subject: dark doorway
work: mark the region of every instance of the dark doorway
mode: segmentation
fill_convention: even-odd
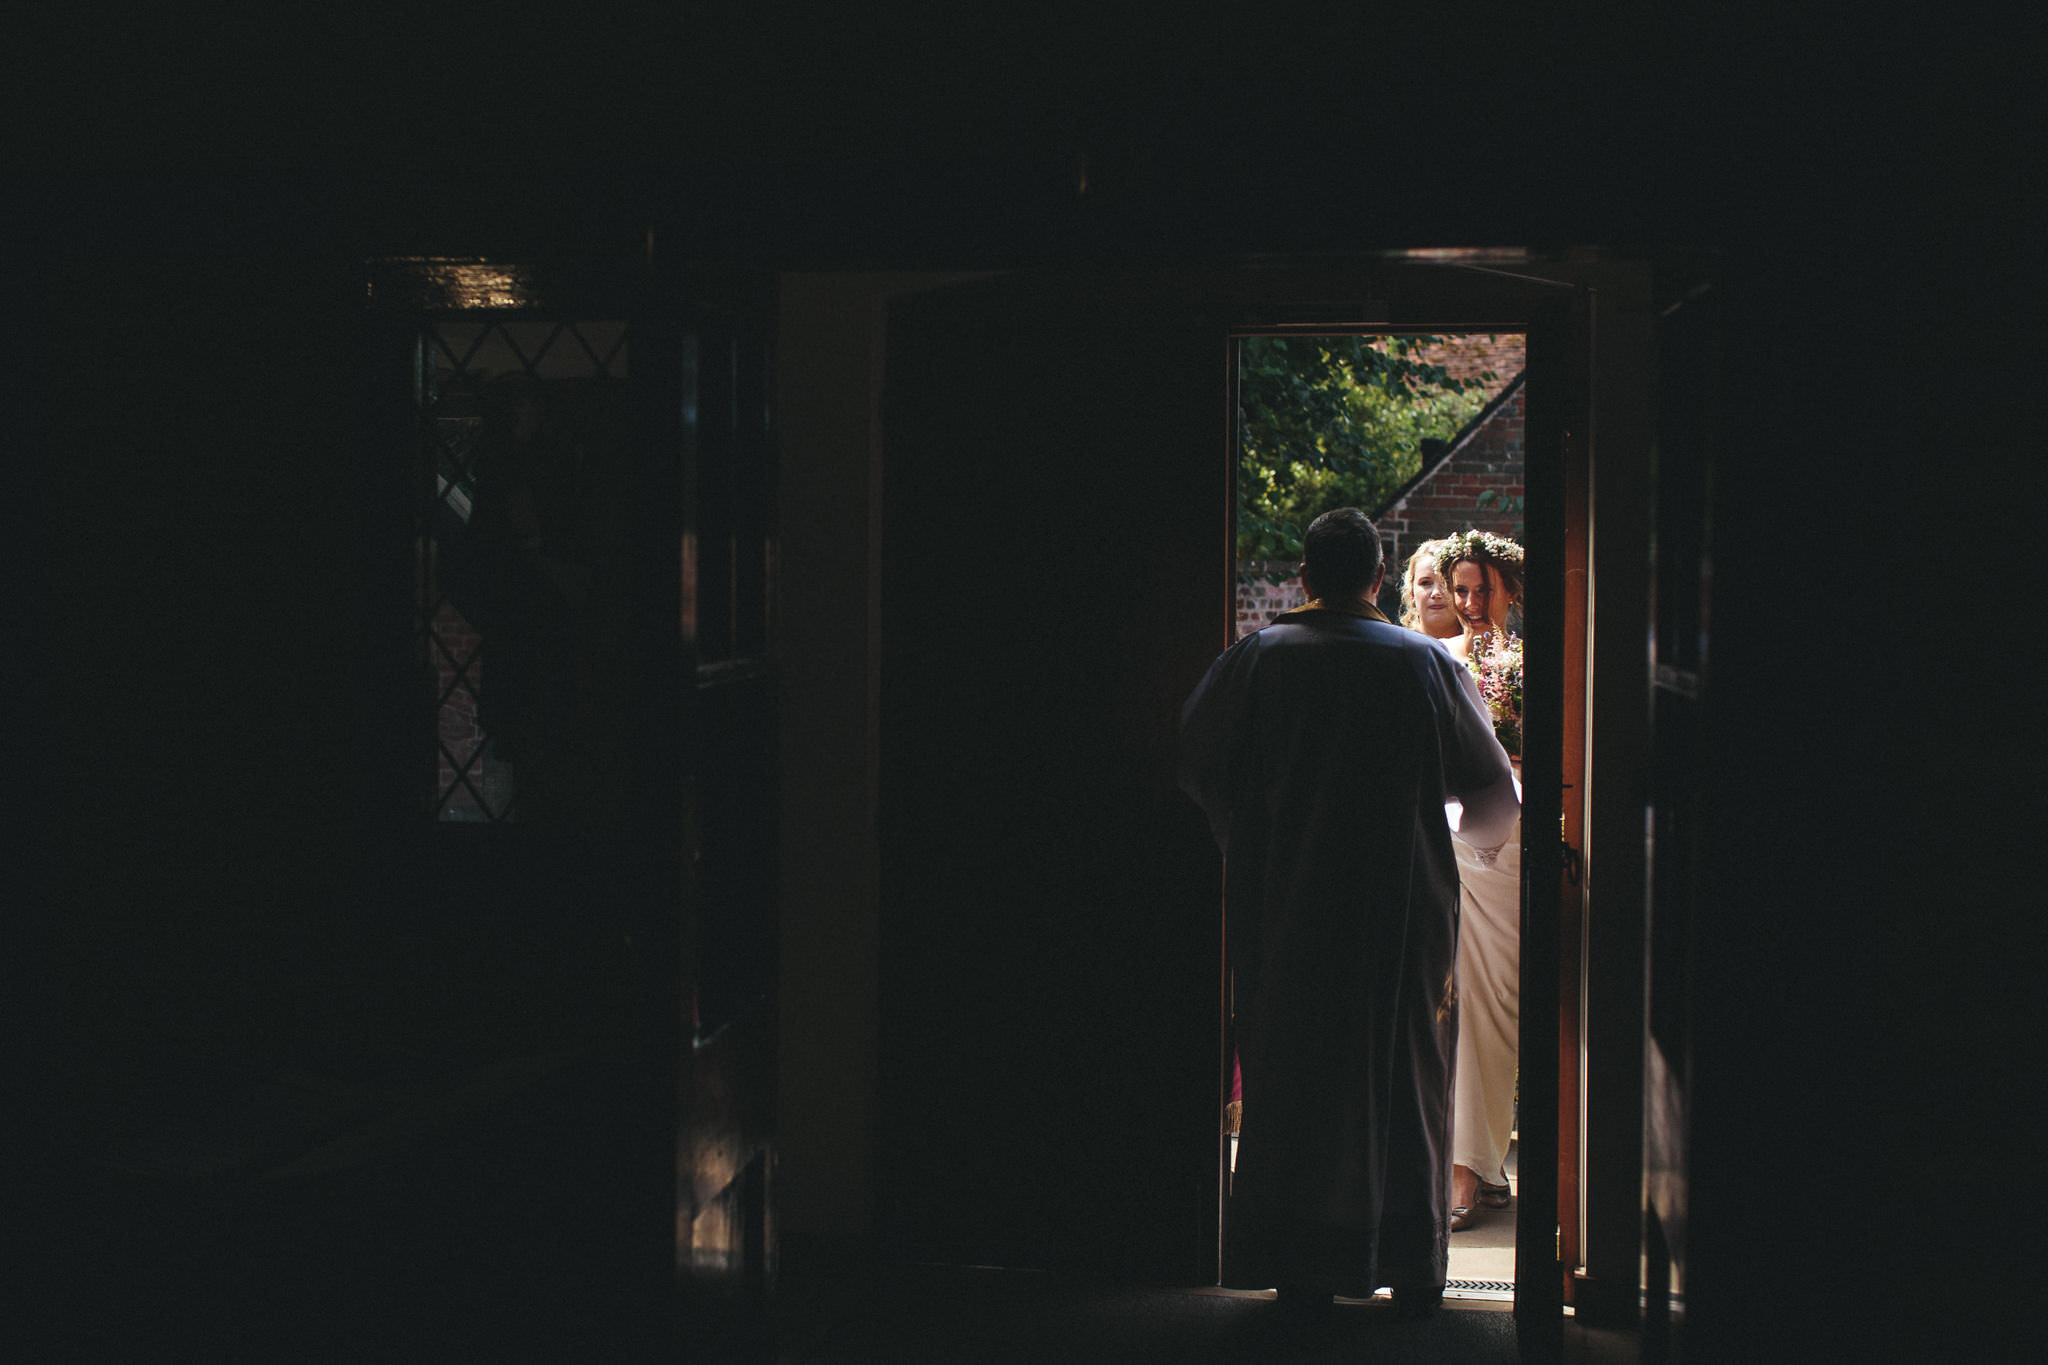
[[[1217,1213],[1228,1149],[1218,1138],[1226,1083],[1218,860],[1195,812],[1173,785],[1174,723],[1188,688],[1232,634],[1228,361],[1231,332],[1259,326],[1523,331],[1542,332],[1559,395],[1584,382],[1569,286],[1488,272],[1387,265],[1348,271],[1111,272],[1004,277],[902,298],[891,311],[885,403],[881,598],[879,1179],[881,1231],[896,1254],[929,1261],[1092,1270],[1161,1283],[1215,1284]],[[1522,1255],[1540,1254],[1532,1309],[1557,1305],[1555,1072],[1540,1065],[1523,1094]],[[1533,415],[1547,486],[1530,488],[1529,518],[1563,518],[1567,404]],[[1544,1019],[1524,1055],[1558,1055],[1556,944],[1537,953],[1523,1012]],[[1552,738],[1543,761],[1557,773],[1561,679],[1532,689]],[[1544,567],[1555,583],[1539,607],[1562,638],[1563,545]],[[1530,800],[1532,828],[1556,825],[1559,783]],[[1529,912],[1554,930],[1555,910]]]

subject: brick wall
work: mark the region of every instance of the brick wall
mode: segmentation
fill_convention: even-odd
[[[1480,529],[1521,540],[1523,515],[1519,505],[1524,493],[1524,388],[1518,381],[1505,401],[1432,472],[1377,517],[1389,565],[1388,583],[1380,603],[1393,615],[1398,609],[1399,574],[1412,550],[1422,542],[1465,529]],[[1478,507],[1478,498],[1489,490],[1495,495],[1489,508]]]
[[[1490,373],[1496,376],[1489,387],[1489,395],[1497,394],[1510,380],[1524,369],[1526,364],[1526,341],[1522,333],[1508,334],[1469,334],[1450,336],[1424,350],[1421,358],[1431,363],[1443,365],[1453,378],[1468,379]]]
[[[1235,596],[1236,635],[1240,637],[1257,630],[1269,623],[1274,616],[1299,605],[1305,600],[1298,577],[1293,577],[1297,565],[1290,563],[1254,562],[1241,565]],[[1290,576],[1278,582],[1267,582],[1263,576],[1269,571],[1283,571]]]

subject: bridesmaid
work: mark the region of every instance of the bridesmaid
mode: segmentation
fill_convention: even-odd
[[[1438,639],[1463,643],[1464,624],[1453,606],[1451,587],[1437,570],[1437,554],[1446,542],[1440,539],[1423,542],[1409,557],[1400,587],[1401,607],[1400,624]]]

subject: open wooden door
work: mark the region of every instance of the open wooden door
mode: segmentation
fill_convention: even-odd
[[[1576,835],[1578,820],[1563,821],[1567,786],[1576,794],[1584,788],[1585,669],[1572,663],[1585,646],[1587,603],[1583,565],[1586,540],[1584,457],[1590,375],[1589,312],[1586,290],[1555,291],[1537,304],[1528,342],[1529,386],[1525,460],[1527,543],[1526,658],[1557,660],[1553,668],[1529,667],[1525,678],[1522,824],[1524,884],[1520,961],[1520,1045],[1515,1287],[1526,1344],[1554,1347],[1567,1290],[1566,1267],[1571,1264],[1564,1225],[1576,1221],[1578,1128],[1577,1071],[1580,1025],[1576,1010],[1578,921],[1550,831]]]
[[[1706,697],[1711,578],[1709,511],[1717,430],[1718,302],[1708,281],[1687,279],[1685,290],[1658,310],[1659,406],[1653,513],[1656,538],[1651,602],[1655,667],[1652,698],[1653,760],[1649,794],[1650,886],[1644,1062],[1644,1361],[1682,1360],[1689,1259],[1694,943],[1705,756],[1701,744]]]
[[[1218,648],[1225,589],[1222,332],[1182,287],[1128,276],[1061,276],[980,281],[902,300],[891,311],[884,413],[881,730],[880,1218],[892,1251],[917,1259],[1101,1271],[1180,1284],[1215,1280],[1220,934],[1219,862],[1200,816],[1173,783],[1179,704]]]

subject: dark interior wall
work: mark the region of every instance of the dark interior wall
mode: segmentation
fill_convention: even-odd
[[[146,1338],[210,1349],[275,1350],[354,1293],[379,1305],[336,1328],[365,1333],[474,1330],[479,1301],[560,1323],[609,1295],[659,1303],[675,1101],[647,1081],[664,1037],[642,1015],[635,1038],[620,1023],[649,998],[620,937],[636,928],[663,965],[671,1026],[679,976],[672,942],[619,920],[633,870],[541,850],[495,860],[492,876],[458,875],[420,824],[421,699],[412,632],[405,439],[374,420],[395,393],[367,404],[365,257],[389,249],[395,206],[348,177],[121,173],[57,175],[33,182],[41,211],[23,275],[24,429],[33,433],[39,540],[18,544],[40,627],[19,643],[36,700],[17,777],[34,797],[41,880],[27,899],[37,969],[14,1005],[43,1049],[31,1057],[31,1220],[52,1292],[37,1299],[77,1348],[120,1354]],[[410,221],[414,241],[465,240],[461,222]],[[501,224],[509,237],[546,241],[546,218]],[[606,1318],[633,1331],[638,1309]]]
[[[49,389],[38,395],[53,455],[47,470],[50,708],[38,721],[55,759],[43,796],[52,813],[64,947],[83,967],[67,1020],[80,1035],[131,1033],[251,1052],[289,1048],[315,1008],[300,983],[321,973],[323,936],[343,924],[358,857],[354,772],[361,584],[354,459],[353,283],[346,260],[250,258],[237,238],[212,251],[105,250],[84,242],[43,265]]]
[[[391,374],[373,369],[363,261],[393,243],[387,224],[404,211],[373,193],[338,213],[366,183],[342,176],[102,175],[51,178],[30,298],[40,376],[23,400],[46,439],[41,469],[46,551],[32,569],[47,590],[38,680],[50,700],[41,725],[61,946],[81,964],[68,1005],[79,1032],[228,1050],[266,1064],[331,1045],[343,1052],[401,1039],[405,964],[380,957],[392,898],[436,894],[389,872],[417,852],[402,713],[413,646],[403,431],[382,425],[365,389]],[[417,243],[467,239],[471,224],[422,212],[404,236]],[[505,240],[552,241],[545,214],[499,224]]]
[[[258,1097],[280,1069],[347,1063],[391,1032],[407,973],[391,954],[369,972],[357,932],[363,848],[355,746],[360,721],[361,563],[354,467],[353,294],[347,260],[254,251],[226,201],[210,200],[204,225],[130,183],[95,200],[44,199],[46,237],[27,281],[39,383],[22,397],[45,441],[38,455],[47,547],[31,567],[47,628],[27,646],[43,691],[31,731],[41,761],[27,785],[43,815],[49,940],[23,1000],[44,1050],[30,1128],[41,1269],[62,1292],[35,1297],[44,1310],[127,1293],[127,1312],[101,1315],[111,1332],[136,1319],[174,1339],[194,1322],[185,1305],[234,1275],[226,1245],[246,1229],[203,1193],[292,1123]]]
[[[1967,1339],[1993,1355],[2018,1349],[2013,1315],[1993,1301],[1963,1322],[1953,1308],[1971,1285],[1995,1283],[2038,1256],[1965,1211],[1991,1200],[2006,1149],[2032,1125],[2003,1099],[2019,1081],[2009,1043],[2018,1019],[2008,935],[2039,955],[2039,927],[2006,916],[2021,870],[1989,850],[1997,828],[2033,802],[2022,775],[2040,728],[2004,699],[1974,707],[1970,639],[2000,637],[1991,603],[1924,576],[1953,547],[2011,536],[2010,513],[1959,500],[1959,487],[2004,485],[2023,462],[2022,446],[1914,385],[1916,344],[1897,345],[1900,318],[1928,324],[1927,345],[1971,348],[2007,330],[1980,290],[2000,273],[1987,261],[1927,268],[1883,257],[1890,230],[1874,227],[1847,249],[1824,250],[1817,226],[1789,218],[1781,245],[1745,253],[1726,293],[1722,436],[1714,475],[1706,829],[1694,981],[1694,1326],[1716,1352],[1755,1339],[1740,1304],[1775,1324],[1771,1342],[1819,1341],[1839,1320],[1800,1301],[1802,1279],[1827,1266],[1829,1303],[1856,1309],[1855,1335],[1890,1353],[1940,1355]],[[1809,396],[1845,392],[1884,395],[1837,429],[1841,408]],[[1817,1184],[1876,1196],[1830,1201],[1827,1217],[1807,1218]],[[1980,402],[1998,384],[1989,371],[1959,381]],[[1925,1277],[1923,1296],[1882,1289]]]

